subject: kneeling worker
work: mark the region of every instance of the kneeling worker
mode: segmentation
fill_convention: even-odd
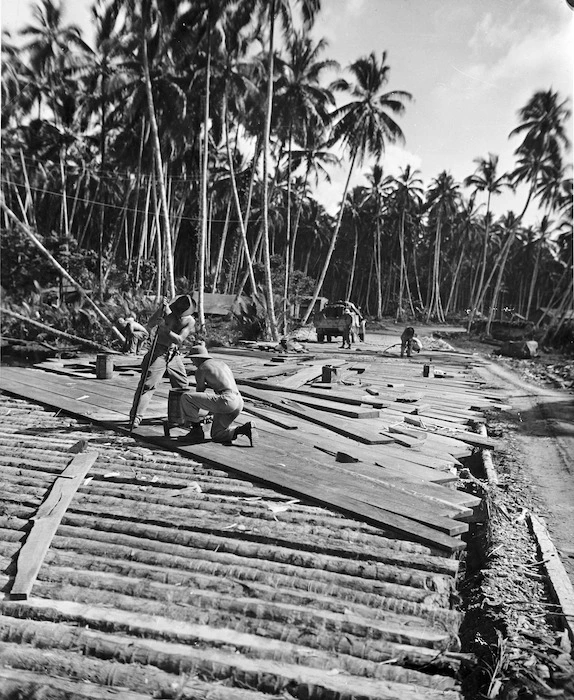
[[[241,435],[245,435],[253,447],[253,424],[249,422],[233,429],[229,427],[241,412],[244,404],[231,370],[226,363],[211,356],[203,343],[192,347],[188,356],[196,368],[196,392],[188,391],[181,395],[181,410],[186,424],[192,423],[188,434],[179,438],[180,442],[187,444],[197,444],[203,442],[205,438],[200,420],[200,411],[204,410],[213,415],[211,427],[211,437],[214,442],[229,443]]]

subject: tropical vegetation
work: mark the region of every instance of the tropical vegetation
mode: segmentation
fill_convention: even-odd
[[[462,183],[443,170],[424,185],[421,172],[408,167],[397,174],[386,173],[385,153],[389,145],[408,140],[400,121],[413,96],[393,86],[388,53],[360,56],[343,68],[329,58],[327,41],[316,38],[321,0],[136,0],[94,0],[92,10],[95,38],[90,47],[78,27],[64,25],[62,4],[56,0],[39,0],[34,7],[32,23],[14,37],[4,34],[2,45],[2,281],[4,307],[40,300],[48,288],[51,307],[66,304],[66,291],[75,290],[75,302],[95,316],[113,292],[121,292],[126,306],[194,290],[198,292],[200,324],[205,324],[204,294],[248,295],[261,311],[261,330],[274,339],[310,318],[312,303],[320,296],[351,299],[371,318],[390,316],[402,321],[482,320],[487,329],[506,312],[539,321],[548,320],[550,308],[562,324],[572,309],[572,174],[567,163],[569,104],[552,88],[536,91],[524,106],[517,106],[517,125],[509,136],[516,144],[514,170],[501,173],[497,154],[478,155]],[[343,165],[348,170],[337,213],[333,217],[317,198],[317,184]],[[528,193],[521,211],[494,216],[492,202],[505,189],[519,187]],[[351,187],[351,176],[364,167],[366,185]],[[538,224],[525,224],[525,213],[534,209],[540,214]]]

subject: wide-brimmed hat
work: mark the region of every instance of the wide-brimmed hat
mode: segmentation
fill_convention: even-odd
[[[191,347],[189,352],[189,356],[191,360],[198,359],[211,359],[212,357],[208,352],[207,347],[203,344],[198,344]]]
[[[195,312],[197,306],[196,303],[190,295],[179,295],[175,300],[170,303],[170,310],[174,313],[176,313],[181,316],[189,315]]]

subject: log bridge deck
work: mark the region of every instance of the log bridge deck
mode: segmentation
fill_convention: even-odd
[[[212,353],[230,363],[245,399],[245,420],[256,420],[258,436],[254,449],[242,437],[229,447],[212,443],[186,447],[162,436],[169,382],[158,388],[145,422],[129,436],[126,423],[139,373],[138,359],[117,355],[112,380],[95,377],[95,359],[45,362],[32,368],[2,367],[0,378],[0,456],[4,487],[0,502],[0,550],[4,584],[0,610],[0,689],[48,684],[57,697],[118,697],[135,700],[176,688],[181,696],[245,700],[280,697],[289,691],[294,697],[461,698],[457,672],[465,657],[455,645],[461,615],[449,607],[467,534],[481,499],[457,489],[460,461],[480,449],[496,449],[496,442],[474,430],[488,409],[504,408],[504,396],[472,377],[473,356],[432,352],[437,376],[423,377],[424,359],[396,360],[375,356],[274,356],[263,352],[223,348]],[[322,365],[337,366],[336,383],[321,383]]]

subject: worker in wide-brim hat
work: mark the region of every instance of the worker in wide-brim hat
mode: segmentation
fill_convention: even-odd
[[[161,307],[153,314],[148,323],[148,329],[157,326],[157,339],[142,361],[142,369],[147,367],[147,371],[143,372],[135,396],[140,398],[135,402],[130,411],[130,417],[133,427],[137,427],[141,422],[155,390],[167,371],[172,388],[185,390],[189,387],[188,379],[181,352],[181,348],[190,335],[194,334],[196,326],[194,316],[196,308],[196,303],[190,295],[180,295],[171,302],[164,298]]]
[[[229,444],[240,435],[245,435],[253,446],[254,426],[250,421],[232,429],[232,424],[244,408],[243,400],[237,386],[231,369],[225,362],[211,356],[204,344],[196,344],[189,350],[189,357],[195,366],[196,391],[186,391],[181,398],[181,410],[186,424],[190,429],[189,433],[178,439],[185,444],[197,444],[203,442],[205,438],[201,422],[201,415],[204,411],[213,416],[210,434],[214,442]]]

